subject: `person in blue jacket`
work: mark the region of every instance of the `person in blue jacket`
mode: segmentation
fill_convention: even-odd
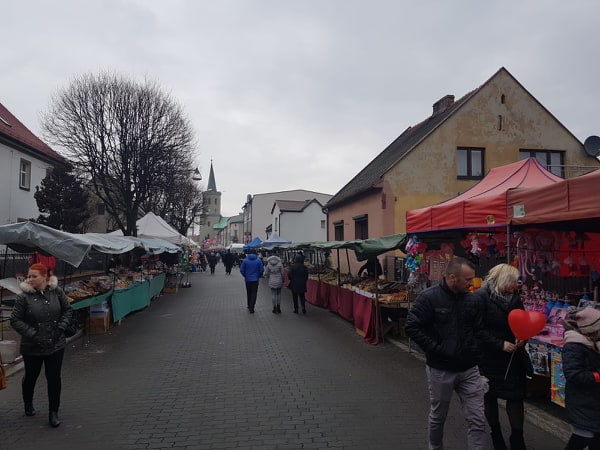
[[[255,250],[251,249],[247,257],[243,261],[240,267],[240,274],[244,277],[245,281],[247,296],[247,306],[250,313],[254,313],[259,283],[260,278],[263,276],[264,268],[263,264],[260,258],[257,257]]]

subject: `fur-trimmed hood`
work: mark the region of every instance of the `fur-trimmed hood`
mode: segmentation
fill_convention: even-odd
[[[23,292],[30,293],[35,293],[35,289],[26,281],[24,281],[20,283],[20,287]],[[58,280],[56,276],[51,276],[48,281],[48,288],[53,289],[55,289],[58,285]]]

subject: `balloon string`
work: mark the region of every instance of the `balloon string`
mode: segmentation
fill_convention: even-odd
[[[514,351],[511,355],[511,357],[508,364],[504,378],[504,380],[506,380],[509,372],[510,368],[515,352]]]

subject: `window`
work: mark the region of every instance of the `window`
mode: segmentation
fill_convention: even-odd
[[[278,233],[278,218],[275,218],[274,223],[275,221],[275,224],[274,231]]]
[[[29,190],[31,181],[31,162],[23,159],[22,158],[20,162],[20,166],[19,187],[22,189]]]
[[[457,149],[457,177],[460,179],[483,179],[484,155],[484,148],[470,148],[464,147]]]
[[[526,159],[533,156],[538,162],[548,170],[558,176],[564,178],[564,151],[537,150],[520,150],[519,155],[520,160]]]
[[[344,239],[344,222],[342,219],[341,221],[337,221],[333,223],[334,227],[334,239],[337,241],[343,241]]]
[[[320,221],[321,225],[321,229],[325,229],[326,227],[326,221],[324,220],[322,220]]]
[[[355,224],[355,239],[368,239],[368,214],[353,217]]]

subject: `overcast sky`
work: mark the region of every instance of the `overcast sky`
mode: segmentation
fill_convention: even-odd
[[[222,192],[222,215],[238,215],[248,195],[300,188],[333,195],[409,126],[430,116],[432,104],[447,93],[459,97],[482,84],[503,66],[582,142],[590,135],[599,135],[600,4],[598,0],[443,1],[359,0],[33,0],[3,1],[0,10],[0,102],[40,138],[40,116],[57,90],[65,88],[75,76],[109,70],[141,81],[149,77],[183,106],[192,124],[198,141],[196,160],[206,184],[212,158],[218,190]]]

